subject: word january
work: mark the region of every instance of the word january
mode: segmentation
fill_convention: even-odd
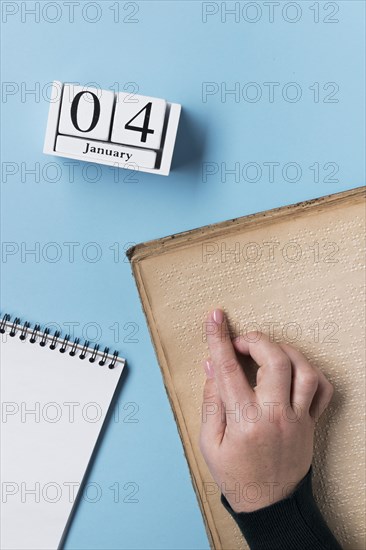
[[[85,151],[83,151],[83,155],[89,152],[98,154],[105,155],[122,158],[126,157],[127,162],[132,157],[132,153],[120,152],[116,150],[100,148],[95,148],[97,147],[91,146],[87,141]]]

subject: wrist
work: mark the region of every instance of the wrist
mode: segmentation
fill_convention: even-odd
[[[283,483],[277,482],[250,482],[244,485],[243,489],[239,491],[239,483],[237,490],[223,490],[222,493],[232,510],[236,513],[250,513],[263,509],[283,500],[293,493],[301,481],[294,482],[287,482]]]
[[[312,486],[311,481],[312,469],[310,468],[307,474],[297,485],[293,492],[287,497],[279,501],[252,512],[235,512],[223,494],[221,498],[221,502],[237,523],[252,550],[280,550],[284,548],[295,548],[299,550],[325,550],[341,550],[340,546],[328,528],[317,506],[312,493]],[[324,539],[326,543],[320,543]]]

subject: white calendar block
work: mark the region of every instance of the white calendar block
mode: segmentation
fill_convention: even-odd
[[[63,89],[59,128],[59,133],[67,135],[77,136],[91,139],[108,140],[110,131],[112,113],[115,97],[113,92],[104,90],[71,85],[65,84]]]
[[[111,141],[114,142],[152,149],[159,149],[161,144],[166,110],[166,100],[140,95],[133,95],[125,93],[117,93],[116,105],[113,123]]]
[[[52,88],[48,119],[43,152],[50,155],[71,158],[77,160],[109,165],[115,167],[163,175],[169,175],[181,110],[181,106],[158,98],[126,94],[116,94],[112,91],[80,87],[54,80]]]
[[[125,166],[131,169],[138,169],[138,167],[147,168],[151,169],[155,167],[156,159],[156,152],[151,150],[147,150],[118,145],[108,142],[89,140],[61,135],[58,135],[56,142],[55,152],[63,153],[66,156],[82,156],[86,161],[93,162],[102,162],[106,160],[111,161],[117,166]]]

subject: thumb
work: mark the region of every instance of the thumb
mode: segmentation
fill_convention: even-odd
[[[211,447],[219,446],[225,433],[226,424],[222,401],[221,400],[214,375],[213,366],[212,361],[208,360],[205,363],[205,370],[207,376],[203,391],[203,398],[201,414],[201,425],[200,444],[201,450],[205,455],[205,450],[213,449]]]

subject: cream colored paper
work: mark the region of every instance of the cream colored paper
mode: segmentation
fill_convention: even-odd
[[[168,394],[183,443],[193,482],[212,546],[217,549],[233,550],[247,547],[235,523],[222,506],[207,468],[201,456],[198,445],[202,388],[204,380],[201,363],[207,354],[203,325],[207,312],[215,306],[223,306],[235,335],[256,327],[278,340],[292,342],[315,364],[319,366],[335,386],[333,402],[317,426],[314,460],[314,490],[318,504],[329,525],[345,550],[362,550],[365,546],[365,431],[364,408],[365,401],[364,274],[364,248],[365,214],[364,190],[358,189],[230,221],[138,245],[128,252]]]

